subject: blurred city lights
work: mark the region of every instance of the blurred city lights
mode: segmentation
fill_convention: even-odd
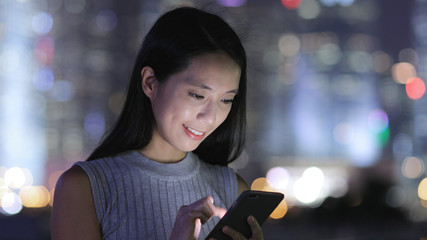
[[[427,178],[425,178],[419,183],[418,188],[418,194],[419,198],[423,200],[427,200]]]
[[[217,0],[218,3],[223,6],[228,7],[240,7],[244,5],[245,5],[247,0]]]
[[[19,195],[20,198],[24,207],[33,208],[41,208],[47,206],[50,200],[50,194],[48,190],[43,186],[26,186],[20,190]]]
[[[401,62],[394,64],[392,67],[392,76],[396,83],[405,84],[408,80],[416,77],[416,72],[415,68],[411,63],[405,62]]]
[[[101,31],[104,32],[109,32],[113,30],[116,26],[118,21],[116,14],[113,11],[109,10],[101,10],[96,16],[96,24]]]
[[[425,171],[425,169],[424,162],[419,158],[415,157],[411,156],[413,157],[409,157],[405,158],[402,164],[401,169],[403,176],[407,177],[408,178],[417,178],[423,175]]]
[[[375,72],[379,73],[384,74],[388,73],[392,65],[393,61],[390,55],[384,52],[380,51],[379,51],[372,54],[372,66]]]
[[[54,55],[54,39],[48,36],[44,36],[36,39],[35,38],[34,48],[33,53],[34,51],[34,57],[36,61],[37,61],[39,65],[49,67],[46,65],[50,65],[53,63]]]
[[[303,0],[281,0],[282,5],[287,8],[293,10],[291,9],[295,9],[298,8],[302,1]]]
[[[266,178],[262,177],[260,178],[258,178],[253,181],[250,188],[251,190],[262,191],[272,191],[273,189],[269,184]]]
[[[301,202],[306,204],[310,204],[318,200],[321,195],[321,190],[323,189],[325,177],[323,171],[316,167],[311,167],[306,169],[303,173],[302,177],[297,180],[294,185],[294,193],[297,200]]]
[[[351,145],[349,145],[349,154],[350,152],[352,162],[355,166],[362,167],[370,166],[378,159],[380,142],[378,142],[376,136],[373,136],[369,131],[369,130],[362,127],[359,127],[355,129],[353,136],[353,141]]]
[[[285,168],[281,167],[274,167],[267,171],[266,178],[269,185],[271,186],[275,189],[286,189],[290,181],[290,177],[289,173]]]
[[[365,73],[369,72],[372,67],[372,59],[370,54],[366,52],[362,51],[350,51],[348,52],[347,53],[347,61],[350,68],[354,71],[358,73]]]
[[[291,57],[296,55],[299,53],[301,45],[299,38],[296,35],[292,34],[285,34],[280,37],[279,41],[278,45],[279,44],[280,53],[287,57]]]
[[[12,167],[5,172],[4,177],[5,185],[10,187],[13,188],[20,188],[24,185],[26,181],[25,179],[25,175],[24,171],[20,168],[16,167]]]
[[[44,35],[50,32],[52,28],[53,24],[53,20],[51,15],[49,13],[45,12],[39,12],[33,17],[32,22],[32,28],[34,32],[40,35]]]
[[[338,45],[334,43],[328,43],[323,45],[318,49],[317,56],[319,60],[319,61],[327,65],[334,65],[338,63],[341,59],[342,55],[342,53]]]
[[[282,200],[276,208],[270,215],[270,218],[275,219],[279,219],[283,218],[286,214],[288,210],[288,207],[286,201],[285,202],[286,197],[285,195],[285,199]]]
[[[91,70],[95,72],[103,72],[108,70],[113,65],[112,61],[113,62],[111,54],[107,51],[99,50],[92,50],[94,51],[89,51],[87,54],[86,63],[87,65],[90,69]]]
[[[54,83],[54,84],[50,92],[51,97],[57,101],[61,102],[65,102],[69,101],[74,97],[75,93],[75,88],[73,83],[69,81],[63,80],[59,80]]]
[[[368,126],[371,131],[377,136],[377,139],[381,146],[383,146],[388,142],[389,136],[389,127],[388,129],[389,124],[389,120],[387,115],[383,110],[379,109],[370,112],[368,118]]]
[[[417,77],[415,77],[407,80],[406,85],[406,92],[409,98],[415,100],[419,99],[423,97],[426,91],[426,87],[424,81],[421,79]]]
[[[7,215],[13,215],[19,213],[22,209],[23,206],[19,197],[15,192],[8,192],[4,194],[1,199],[1,207],[0,212],[1,212]]]
[[[91,112],[86,115],[84,122],[84,129],[87,134],[92,138],[94,139],[98,139],[101,137],[105,130],[105,119],[103,115],[97,112]]]
[[[356,0],[320,0],[321,3],[325,6],[330,7],[334,6],[338,4],[344,7],[347,7],[352,5],[355,1]]]
[[[317,1],[315,0],[303,0],[305,1],[301,1],[300,5],[298,7],[297,12],[300,17],[304,19],[314,19],[318,17],[321,12],[321,7]]]
[[[48,91],[53,87],[54,83],[54,77],[53,72],[50,68],[46,67],[45,68],[41,68],[34,73],[33,80],[34,87],[41,92],[45,92]]]

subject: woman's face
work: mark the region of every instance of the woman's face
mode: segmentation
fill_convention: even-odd
[[[149,145],[152,149],[156,149],[162,153],[179,154],[195,150],[203,140],[211,134],[227,117],[231,109],[233,100],[238,90],[241,71],[239,66],[231,58],[224,54],[216,53],[208,53],[196,57],[191,60],[189,65],[186,69],[171,76],[162,84],[156,84],[152,96],[150,97],[156,124],[154,128],[152,140]],[[152,152],[151,155],[156,154]]]

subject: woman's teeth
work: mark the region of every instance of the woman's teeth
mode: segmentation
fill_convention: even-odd
[[[200,132],[191,128],[187,126],[184,127],[189,130],[191,132],[196,135],[200,135],[199,136],[203,135],[203,132]]]

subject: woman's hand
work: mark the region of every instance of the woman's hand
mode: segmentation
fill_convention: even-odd
[[[263,235],[262,230],[260,226],[256,220],[253,216],[249,216],[247,220],[249,225],[250,225],[252,232],[252,236],[248,239],[251,240],[263,240]],[[247,238],[242,235],[242,234],[231,228],[227,226],[226,225],[223,229],[223,232],[234,240],[246,240]]]
[[[213,197],[210,196],[199,200],[189,205],[185,205],[180,208],[177,215],[170,239],[171,240],[182,240],[197,239],[200,232],[201,224],[203,224],[210,220],[212,216],[217,216],[221,218],[225,215],[226,209],[220,207],[216,207],[213,203],[214,202]]]

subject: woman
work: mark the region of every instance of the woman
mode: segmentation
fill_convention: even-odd
[[[159,18],[145,38],[136,61],[123,110],[118,120],[106,137],[85,162],[79,162],[63,174],[57,184],[52,215],[52,239],[204,239],[240,193],[249,187],[233,170],[225,166],[240,155],[244,146],[245,130],[246,62],[245,52],[239,38],[226,22],[217,16],[192,8],[183,7],[170,11]],[[248,217],[248,223],[252,229],[252,239],[262,239],[262,231],[255,219]],[[244,239],[242,235],[230,228],[226,227],[222,230],[233,239]]]

